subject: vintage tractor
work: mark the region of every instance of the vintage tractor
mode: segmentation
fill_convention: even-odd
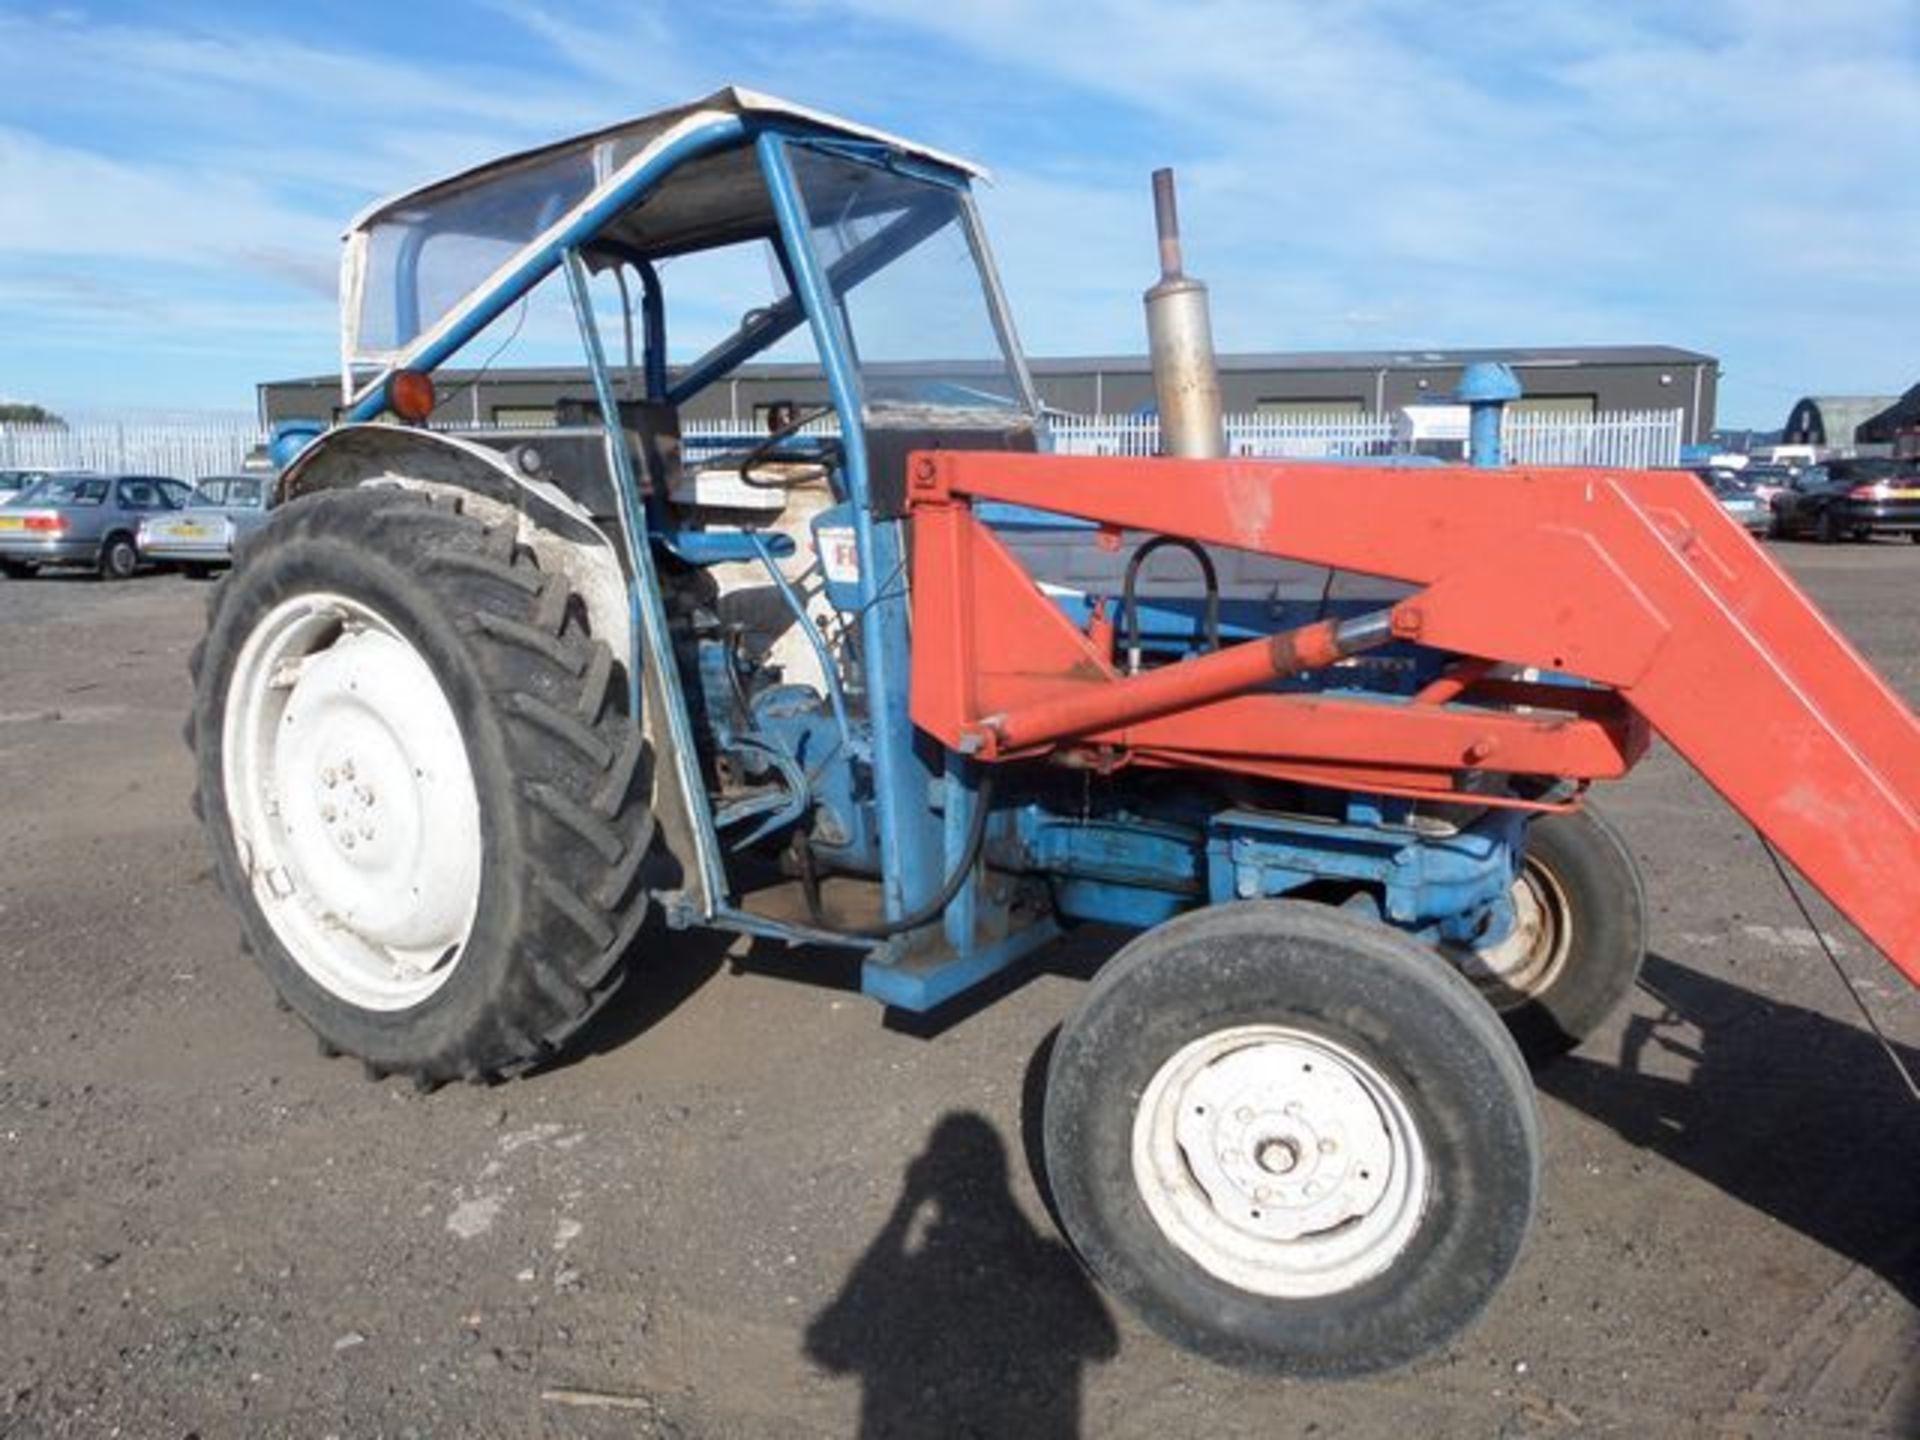
[[[334,1050],[424,1085],[516,1075],[555,1053],[675,931],[699,928],[861,953],[865,991],[888,1006],[931,1010],[1086,920],[1133,927],[1053,1046],[1042,1127],[1058,1220],[1092,1272],[1166,1336],[1227,1362],[1299,1374],[1352,1374],[1406,1361],[1451,1336],[1482,1308],[1519,1253],[1539,1188],[1539,1128],[1527,1065],[1581,1039],[1631,987],[1644,945],[1643,895],[1630,858],[1583,792],[1630,769],[1658,729],[1907,974],[1920,977],[1920,889],[1882,878],[1920,873],[1920,729],[1906,707],[1687,474],[1222,459],[1203,290],[1180,273],[1170,187],[1162,197],[1164,277],[1147,298],[1168,457],[1055,455],[958,159],[766,97],[732,91],[480,168],[373,207],[348,230],[343,275],[343,414],[283,472],[282,505],[219,588],[195,663],[199,810],[248,940],[282,998]],[[539,426],[430,427],[466,401],[436,396],[431,373],[553,276],[572,304],[591,386]],[[808,340],[831,401],[720,445],[696,444],[680,408],[750,360]],[[726,274],[759,278],[774,292],[707,354],[669,366],[669,320]]]

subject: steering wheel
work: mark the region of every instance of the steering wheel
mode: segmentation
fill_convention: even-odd
[[[841,441],[835,436],[806,436],[806,444],[791,446],[783,444],[808,424],[834,412],[830,405],[799,414],[774,430],[740,457],[735,468],[743,484],[753,488],[778,490],[814,481],[842,464],[844,450]],[[782,467],[784,473],[760,478],[753,473],[760,468],[776,464]],[[734,463],[734,455],[715,457],[721,465]]]

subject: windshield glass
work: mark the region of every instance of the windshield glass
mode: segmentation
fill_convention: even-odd
[[[971,219],[963,192],[796,145],[793,156],[815,246],[850,328],[869,424],[1006,424],[1011,414],[1030,409],[1009,343],[1000,330],[973,239]]]
[[[101,505],[107,496],[108,482],[103,478],[53,477],[41,481],[21,497],[21,503],[44,505]]]

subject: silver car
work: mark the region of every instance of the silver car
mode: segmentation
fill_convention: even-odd
[[[181,509],[192,494],[191,486],[170,477],[71,473],[48,476],[0,511],[0,569],[10,578],[26,578],[44,566],[81,565],[96,569],[104,579],[125,579],[135,574],[140,558],[135,539],[140,521],[147,516]]]
[[[233,548],[240,538],[265,523],[274,477],[262,475],[213,476],[201,481],[183,509],[142,518],[135,539],[141,555],[150,561],[180,565],[189,575],[204,576],[232,561]]]

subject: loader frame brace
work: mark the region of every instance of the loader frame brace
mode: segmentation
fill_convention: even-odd
[[[1676,472],[1376,467],[1252,460],[1184,460],[945,453],[915,455],[908,488],[914,528],[913,720],[952,749],[990,763],[1037,757],[1105,769],[1127,764],[1211,768],[1351,790],[1485,804],[1483,775],[1591,780],[1623,775],[1658,730],[1911,979],[1920,983],[1920,888],[1880,879],[1920,873],[1920,725],[1905,705],[1691,475]],[[1136,675],[1122,674],[1109,649],[1069,621],[972,510],[976,500],[1027,506],[1121,530],[1163,534],[1407,582],[1417,588],[1357,636],[1325,622]],[[1337,664],[1379,631],[1460,658],[1410,703],[1343,692],[1276,693],[1276,678]],[[1586,688],[1514,681],[1494,664],[1578,675]]]

